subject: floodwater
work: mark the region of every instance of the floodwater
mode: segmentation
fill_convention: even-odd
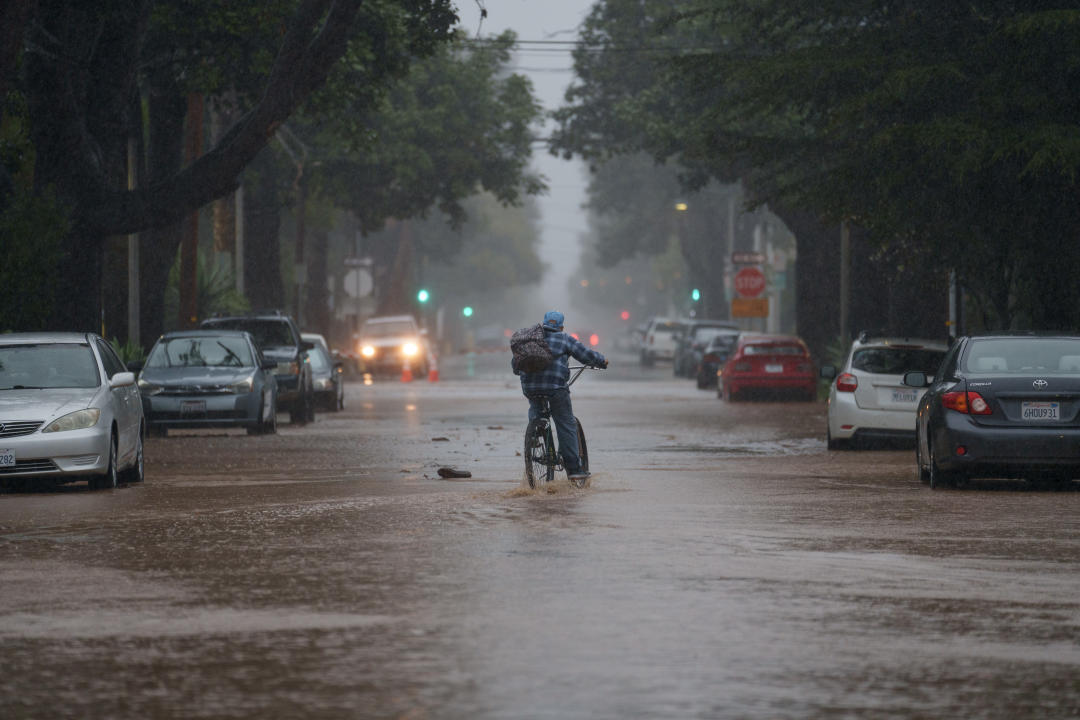
[[[442,382],[350,384],[346,409],[300,429],[283,422],[276,437],[195,431],[147,441],[147,482],[101,493],[76,485],[50,491],[0,494],[0,718],[1070,718],[1080,716],[1080,491],[1039,491],[1011,481],[976,483],[962,490],[931,491],[916,478],[910,449],[826,452],[823,404],[773,402],[726,404],[663,367],[590,373],[575,386],[574,407],[588,434],[593,483],[577,491],[563,479],[534,492],[523,485],[520,449],[527,405],[499,356],[468,367],[445,362]],[[470,470],[470,479],[440,479],[441,466]]]

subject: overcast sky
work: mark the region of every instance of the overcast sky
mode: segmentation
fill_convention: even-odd
[[[478,0],[457,0],[461,26],[472,36],[497,34],[507,29],[513,30],[524,44],[515,55],[514,71],[530,77],[536,95],[546,111],[553,110],[562,104],[564,92],[573,77],[569,46],[530,47],[527,41],[547,40],[572,41],[576,39],[578,28],[592,7],[592,0]],[[538,199],[543,218],[541,256],[551,267],[543,283],[543,294],[553,298],[565,293],[566,281],[577,266],[579,237],[586,229],[585,214],[580,206],[584,202],[587,180],[585,166],[579,161],[564,161],[550,155],[545,146],[534,147],[534,165],[547,179],[550,192]],[[487,9],[487,18],[480,19],[480,6]]]

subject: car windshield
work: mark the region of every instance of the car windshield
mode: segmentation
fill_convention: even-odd
[[[295,341],[287,323],[283,321],[235,318],[226,320],[214,321],[208,324],[215,328],[246,331],[251,334],[257,346],[261,348],[295,346]]]
[[[684,329],[684,325],[682,323],[672,322],[664,322],[662,323],[657,323],[651,328],[651,332],[656,333],[665,333],[672,334],[670,333],[680,332]]]
[[[719,334],[710,340],[708,347],[711,349],[721,348],[728,349],[732,348],[736,343],[738,338],[737,334]]]
[[[695,343],[706,343],[717,337],[726,335],[734,339],[735,336],[729,328],[699,327],[693,330],[693,339]]]
[[[1035,373],[1042,374],[1056,373],[1065,374],[1080,374],[1080,339],[1023,337],[1007,338],[976,339],[971,342],[964,361],[964,368],[967,372],[977,374],[1012,374],[1023,375]]]
[[[743,350],[743,355],[805,355],[801,346],[790,344],[751,344],[745,346]]]
[[[856,350],[853,355],[851,364],[853,369],[876,374],[888,374],[899,375],[911,371],[921,371],[931,376],[935,374],[946,351],[929,349],[886,347],[869,347]]]
[[[366,337],[384,337],[406,335],[414,335],[416,331],[414,325],[406,320],[401,321],[390,321],[374,323],[365,325],[363,330],[362,335]]]
[[[253,357],[247,342],[241,337],[209,336],[164,338],[155,345],[148,357],[144,367],[149,368],[206,367],[250,367],[254,365]]]
[[[12,345],[0,345],[0,390],[27,388],[96,388],[101,384],[95,357],[89,345],[76,343],[42,343],[40,344]]]

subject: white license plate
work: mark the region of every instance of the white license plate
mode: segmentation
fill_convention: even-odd
[[[782,373],[784,368],[782,364],[765,364],[765,371],[769,373]]]
[[[182,401],[180,409],[181,415],[194,415],[205,414],[206,410],[206,405],[205,401]]]
[[[16,463],[15,449],[0,449],[0,467],[14,467]]]
[[[895,389],[892,392],[892,402],[897,403],[912,404],[916,402],[918,394],[914,391],[910,391]]]
[[[1055,421],[1060,420],[1060,403],[1044,401],[1040,402],[1029,401],[1021,402],[1021,411],[1022,419],[1026,421],[1045,421],[1043,420]]]

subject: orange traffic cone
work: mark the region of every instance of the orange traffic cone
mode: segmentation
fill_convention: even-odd
[[[432,367],[429,369],[428,378],[428,382],[437,382],[439,379],[439,373],[437,367]]]
[[[402,373],[401,382],[413,382],[413,375],[410,367],[408,363],[404,363]]]

